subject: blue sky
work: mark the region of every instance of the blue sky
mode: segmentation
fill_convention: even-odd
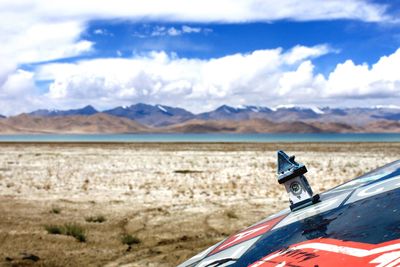
[[[357,64],[367,63],[374,64],[382,55],[390,55],[400,47],[400,27],[396,24],[369,23],[349,20],[333,20],[329,21],[296,22],[292,21],[279,21],[271,23],[216,24],[170,23],[138,23],[126,21],[92,21],[83,35],[87,39],[95,43],[95,52],[85,57],[116,57],[119,50],[123,57],[131,57],[133,53],[143,53],[155,50],[165,51],[169,53],[174,52],[182,57],[208,59],[215,58],[237,53],[248,53],[255,50],[266,49],[273,49],[279,47],[287,50],[297,45],[312,46],[320,44],[327,44],[337,51],[314,60],[316,67],[326,73],[330,72],[339,63],[351,58]],[[197,34],[181,34],[177,36],[171,36],[167,34],[162,36],[151,36],[151,31],[158,27],[181,29],[182,25],[197,28],[208,29],[208,31]],[[104,31],[104,34],[95,34],[96,30]]]
[[[140,102],[180,106],[196,112],[214,108],[222,104],[274,106],[283,105],[317,106],[356,106],[397,105],[400,95],[400,56],[400,1],[334,0],[283,0],[278,2],[270,0],[223,0],[219,1],[171,0],[127,1],[121,0],[73,1],[27,0],[20,4],[7,0],[0,2],[0,16],[5,18],[0,27],[0,41],[3,45],[0,60],[7,63],[0,66],[0,114],[15,114],[39,108],[76,108],[90,103],[100,109]]]

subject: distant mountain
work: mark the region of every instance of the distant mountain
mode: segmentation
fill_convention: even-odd
[[[152,131],[147,127],[128,119],[115,117],[104,113],[98,113],[93,115],[61,116],[45,117],[33,116],[25,114],[5,119],[0,122],[0,133],[7,133],[66,133],[70,134],[83,133],[135,133]]]
[[[161,127],[179,124],[183,122],[191,120],[214,121],[222,120],[233,121],[240,121],[258,119],[268,120],[274,122],[319,122],[345,124],[356,126],[362,126],[372,122],[384,120],[393,121],[400,121],[400,108],[393,106],[382,106],[367,108],[331,108],[327,107],[321,108],[316,107],[280,106],[273,108],[258,106],[245,106],[235,107],[223,105],[212,111],[201,113],[196,115],[182,108],[159,105],[151,105],[139,103],[131,106],[122,106],[107,110],[102,112],[107,114],[119,117],[127,118],[151,127]],[[81,109],[61,110],[51,110],[43,109],[28,113],[32,116],[49,117],[64,116],[83,115],[87,116],[99,113],[96,109],[91,106],[87,106]]]
[[[280,106],[273,108],[258,106],[245,106],[235,107],[223,105],[211,111],[202,113],[196,115],[182,108],[159,105],[151,105],[140,103],[130,106],[122,106],[107,110],[101,113],[91,106],[87,106],[80,109],[62,110],[40,110],[18,116],[6,118],[1,118],[0,133],[32,131],[37,132],[47,131],[52,132],[97,132],[101,133],[142,132],[258,132],[272,133],[281,132],[400,132],[400,108],[393,106],[383,106],[364,108],[359,107],[351,108]]]
[[[178,123],[194,118],[194,114],[184,109],[180,108],[172,107],[161,105],[151,105],[140,103],[134,105],[128,106],[124,106],[104,111],[104,113],[115,116],[120,117],[128,118],[149,126],[153,126],[158,127],[165,126]]]
[[[264,119],[232,120],[201,120],[195,119],[172,125],[154,128],[140,124],[130,119],[118,117],[103,113],[98,113],[93,115],[61,116],[46,117],[40,116],[35,116],[24,114],[17,116],[6,118],[0,120],[0,134],[24,133],[39,134],[69,134],[88,133],[92,134],[103,133],[176,133],[211,133],[215,132],[232,133],[312,133],[335,132],[345,133],[350,132],[395,132],[400,133],[400,122],[395,121],[383,120],[373,121],[363,126],[333,122],[309,121],[310,122],[298,121],[275,122]]]
[[[82,115],[87,116],[95,114],[99,112],[94,108],[89,105],[79,109],[63,110],[56,110],[40,109],[30,113],[28,114],[34,116],[48,117],[63,116],[67,116]]]
[[[237,108],[225,105],[223,105],[212,111],[199,114],[195,116],[196,119],[203,120],[240,120],[263,119],[275,122],[293,122],[297,121],[308,122],[318,122],[341,123],[360,126],[367,124],[374,121],[387,120],[400,121],[400,109],[391,107],[355,108],[331,108],[327,107],[323,108],[311,107],[279,106],[273,109],[265,107],[246,106]]]
[[[323,111],[317,108],[292,107],[292,106],[285,107],[285,106],[273,109],[266,107],[254,106],[230,107],[232,106],[223,105],[212,111],[203,113],[196,115],[196,119],[205,120],[241,120],[262,119],[269,120],[275,122],[295,121],[304,120],[314,120],[318,119],[322,117],[324,113]]]
[[[335,122],[346,123],[356,125],[365,125],[375,121],[384,120],[389,120],[396,121],[400,119],[400,109],[396,108],[381,107],[363,108],[355,108],[351,108],[335,109],[325,108],[321,110],[325,112],[320,118],[326,122]]]
[[[199,114],[195,116],[196,119],[203,120],[246,120],[258,118],[268,118],[268,114],[272,114],[272,110],[266,107],[249,106],[237,107],[237,108],[225,105],[223,105],[212,111]]]
[[[0,114],[0,119],[5,118],[6,118],[6,117]]]
[[[374,132],[379,132],[396,133],[400,133],[400,122],[394,121],[377,121],[367,124],[364,128],[367,130],[365,131]]]
[[[329,123],[321,123],[289,122],[274,122],[263,119],[251,119],[242,121],[212,120],[207,121],[201,120],[193,120],[165,128],[164,131],[169,132],[198,133],[227,132],[225,133],[311,133],[334,132],[362,132],[362,129],[343,124]]]
[[[12,125],[13,124],[9,124],[6,122],[7,118],[6,120],[5,118],[0,120],[0,133],[3,134],[9,134],[20,133],[19,129]]]
[[[274,110],[267,118],[278,122],[291,121],[315,120],[322,118],[321,117],[325,114],[323,113],[325,112],[318,108],[298,107],[292,107],[288,106],[290,107],[279,107],[275,109]]]

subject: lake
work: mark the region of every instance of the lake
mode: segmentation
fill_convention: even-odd
[[[0,135],[0,142],[89,142],[114,142],[118,143],[129,142],[265,142],[269,143],[274,142],[400,142],[400,133],[345,133],[309,133],[305,134],[297,133],[267,134],[228,134],[220,133],[212,134],[176,133],[166,134],[161,134],[73,134],[62,134],[40,135]]]

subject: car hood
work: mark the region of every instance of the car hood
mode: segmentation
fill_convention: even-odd
[[[293,212],[286,209],[263,220],[227,238],[181,264],[177,267],[238,266],[317,266],[324,262],[334,266],[340,263],[344,266],[355,266],[371,264],[367,266],[396,266],[396,260],[400,265],[400,161],[396,161],[327,191],[321,194],[321,202]]]

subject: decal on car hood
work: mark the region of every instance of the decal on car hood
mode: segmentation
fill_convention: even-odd
[[[306,267],[313,266],[336,267],[339,265],[342,267],[365,266],[388,267],[400,266],[400,240],[391,241],[375,245],[353,242],[330,239],[317,239],[300,243],[271,254],[248,266],[251,267],[268,267],[277,266],[282,267],[287,266]]]

